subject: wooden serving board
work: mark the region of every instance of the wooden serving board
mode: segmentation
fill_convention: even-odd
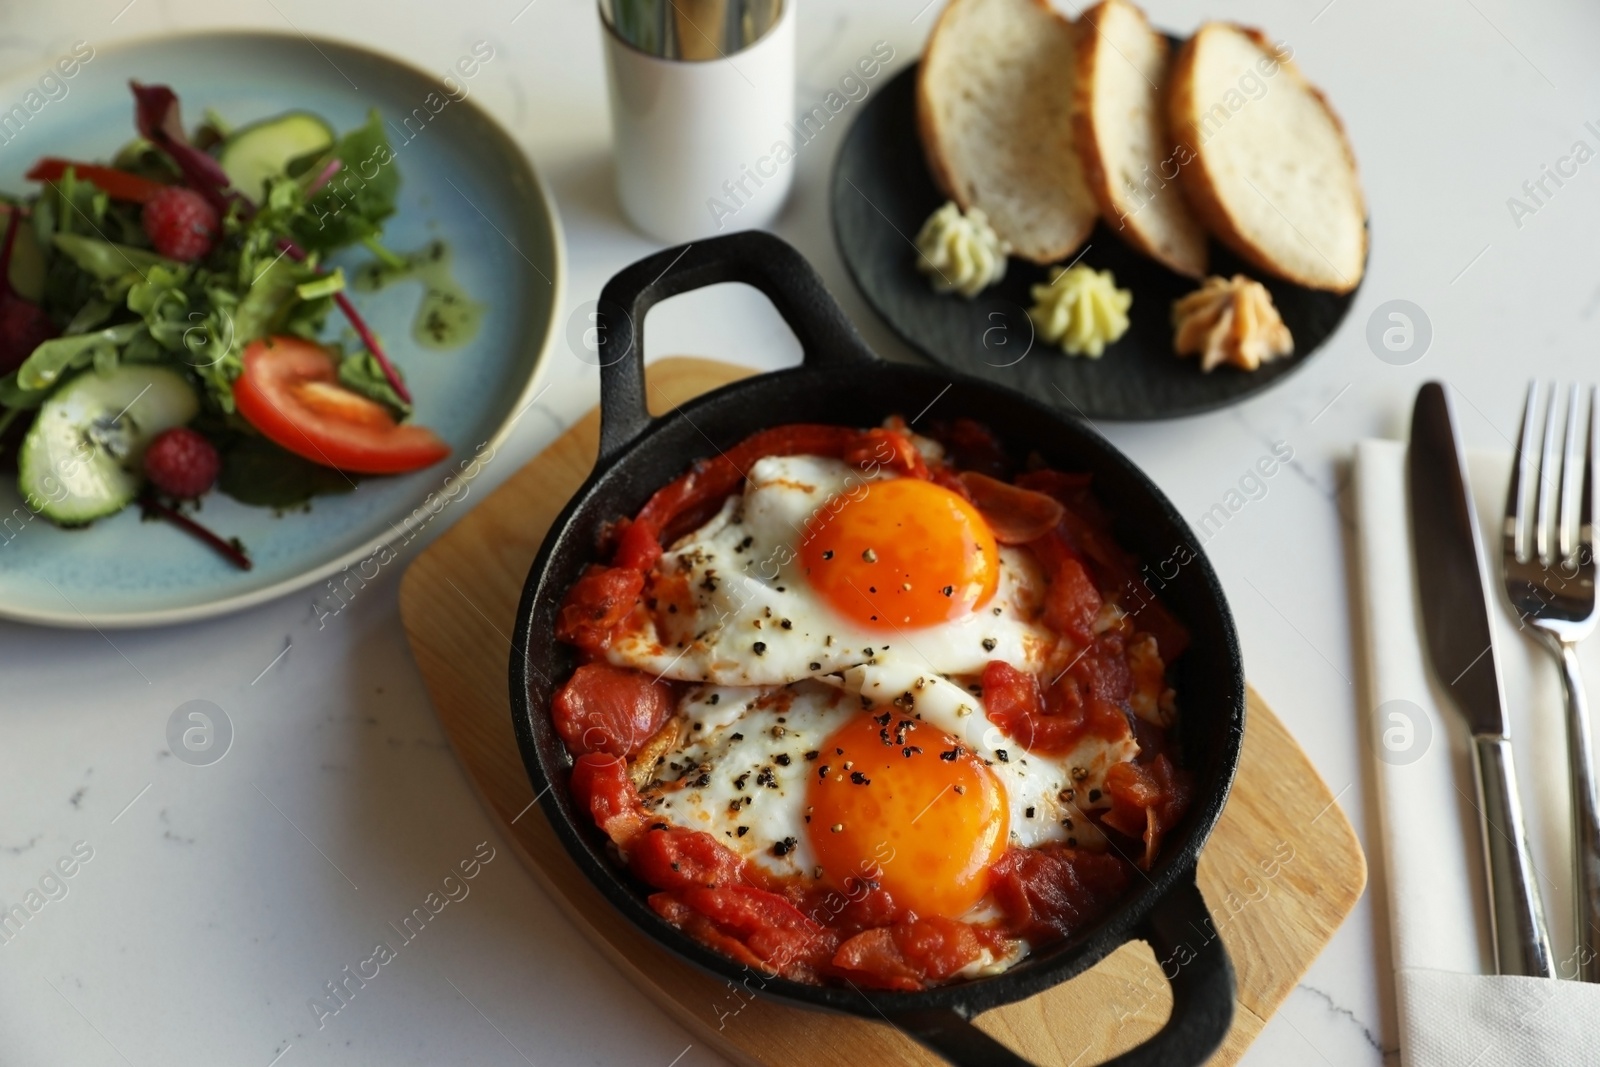
[[[507,685],[510,636],[524,580],[547,527],[588,474],[597,451],[598,415],[592,411],[427,549],[409,568],[402,582],[399,605],[410,642],[445,730],[486,807],[525,864],[602,953],[702,1042],[736,1063],[761,1067],[840,1067],[868,1063],[938,1064],[936,1057],[887,1024],[773,1004],[688,967],[639,932],[599,895],[567,855],[535,802],[512,731]],[[1350,911],[1365,886],[1366,863],[1352,829],[1305,755],[1253,690],[1243,754],[1231,799],[1199,863],[1199,883],[1238,973],[1238,1008],[1231,1032],[1212,1064],[1234,1064]],[[994,1010],[978,1018],[982,1028],[1041,1065],[1088,1067],[1134,1045],[1155,1031],[1170,1013],[1170,994],[1148,945],[1136,941],[1123,946],[1091,971],[1029,1000]],[[699,359],[674,358],[650,366],[648,380],[653,409],[662,410],[750,372]]]

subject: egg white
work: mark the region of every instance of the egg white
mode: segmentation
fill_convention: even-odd
[[[678,825],[707,832],[723,844],[775,874],[817,878],[817,861],[806,834],[806,794],[816,763],[805,755],[821,750],[822,741],[862,711],[859,698],[837,687],[806,681],[780,688],[702,686],[692,690],[680,702],[685,740],[656,767],[656,778],[640,792],[651,812]]]

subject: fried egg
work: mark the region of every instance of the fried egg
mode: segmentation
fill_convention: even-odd
[[[1107,768],[1138,753],[1131,736],[1120,742],[1087,736],[1067,755],[1044,756],[1026,752],[989,723],[980,698],[947,680],[924,674],[887,687],[883,673],[858,667],[834,685],[811,679],[783,687],[696,686],[679,701],[681,743],[661,758],[641,795],[651,812],[676,824],[704,831],[773,874],[803,877],[844,889],[853,877],[880,881],[897,901],[921,913],[971,919],[987,888],[986,871],[1008,844],[1031,848],[1050,841],[1098,847],[1105,839],[1086,814],[1110,803],[1100,790]]]
[[[810,456],[774,456],[753,464],[744,493],[732,496],[716,516],[666,551],[650,576],[645,604],[614,634],[607,656],[612,663],[670,679],[742,686],[774,686],[831,675],[862,664],[905,665],[943,675],[978,674],[992,658],[1038,671],[1055,638],[1035,622],[1045,584],[1040,568],[1024,550],[996,545],[981,517],[960,495],[928,481],[865,473],[839,460]]]

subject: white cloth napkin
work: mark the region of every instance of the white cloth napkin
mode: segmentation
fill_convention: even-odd
[[[1368,730],[1382,821],[1403,1061],[1408,1067],[1593,1067],[1600,1064],[1600,985],[1494,975],[1469,733],[1426,662],[1414,574],[1403,443],[1365,440],[1358,445],[1355,468],[1360,578],[1365,631]],[[1559,973],[1571,975],[1575,945],[1563,704],[1553,657],[1519,630],[1509,610],[1495,610],[1495,649],[1506,693],[1520,791]],[[1468,460],[1480,521],[1490,552],[1495,554],[1511,462],[1508,454],[1473,453]],[[1592,696],[1600,700],[1600,639],[1579,653]],[[1497,557],[1490,562],[1494,582],[1499,574]],[[1494,586],[1495,608],[1504,607]]]

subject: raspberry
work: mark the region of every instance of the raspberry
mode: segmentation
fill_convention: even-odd
[[[218,477],[221,463],[217,448],[199,432],[185,427],[176,427],[161,432],[151,442],[144,455],[145,472],[152,484],[163,493],[180,498],[198,497],[210,489]]]
[[[216,211],[199,193],[181,186],[168,186],[145,204],[142,217],[144,229],[159,254],[183,262],[191,262],[205,255],[211,248],[218,233],[219,223]]]

